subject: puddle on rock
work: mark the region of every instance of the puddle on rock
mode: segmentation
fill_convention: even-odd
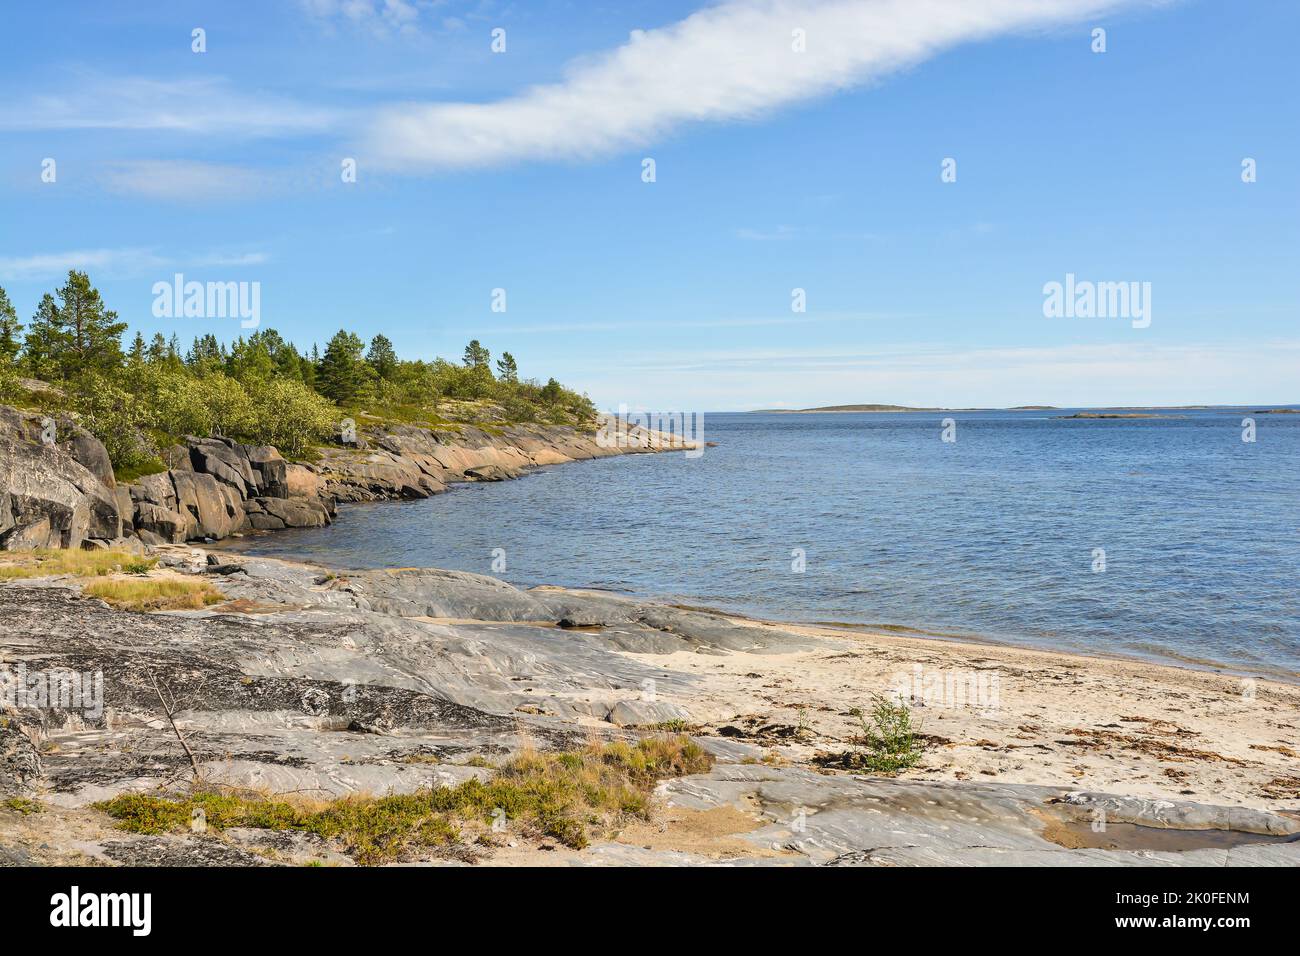
[[[1246,845],[1300,842],[1300,833],[1287,835],[1273,835],[1221,829],[1180,829],[1153,827],[1127,823],[1107,823],[1103,832],[1095,832],[1090,823],[1068,822],[1051,820],[1043,832],[1044,838],[1069,849],[1082,849],[1087,848],[1126,851],[1162,851],[1179,852],[1202,849],[1229,849]]]

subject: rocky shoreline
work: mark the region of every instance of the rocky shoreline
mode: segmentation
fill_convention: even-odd
[[[567,426],[537,425],[423,427],[398,425],[342,435],[334,447],[321,448],[317,462],[287,461],[275,447],[247,445],[224,438],[190,438],[165,452],[170,469],[126,483],[117,483],[104,445],[71,420],[53,421],[52,436],[45,432],[49,418],[0,405],[0,550],[155,546],[193,541],[215,541],[245,532],[323,526],[331,522],[339,502],[424,498],[445,491],[451,483],[513,479],[537,467],[620,454],[684,449],[681,440],[644,429],[632,429],[615,444],[597,442],[596,436]]]
[[[159,566],[109,578],[200,583],[219,592],[211,608],[153,613],[118,610],[84,592],[91,579],[57,574],[0,581],[0,865],[351,865],[360,861],[336,842],[292,829],[230,828],[217,833],[126,833],[102,809],[102,801],[133,794],[176,794],[201,781],[232,793],[329,801],[365,795],[414,794],[486,781],[510,755],[683,733],[711,753],[712,768],[658,783],[654,810],[583,848],[561,846],[526,828],[404,859],[408,862],[552,865],[1300,865],[1299,686],[1147,664],[832,627],[776,624],[594,592],[547,587],[522,590],[490,577],[435,569],[345,571],[209,550],[230,534],[328,523],[338,502],[427,497],[458,481],[502,481],[546,464],[680,446],[650,432],[615,449],[565,427],[374,429],[310,462],[287,462],[274,448],[195,438],[170,452],[171,470],[117,485],[102,445],[70,423],[59,423],[60,442],[43,442],[38,417],[0,407],[0,546],[10,551],[41,547],[148,550]],[[863,771],[864,708],[899,682],[917,720],[920,760],[891,775]],[[73,675],[100,694],[94,706],[63,699],[52,675]]]
[[[213,582],[224,602],[204,610],[147,614],[117,610],[83,595],[75,578],[33,578],[0,584],[0,658],[33,673],[101,674],[103,699],[98,714],[68,706],[6,706],[0,725],[0,863],[271,865],[356,862],[334,845],[302,833],[231,829],[218,834],[124,832],[94,805],[122,794],[168,792],[184,787],[193,769],[176,736],[181,732],[209,787],[328,800],[359,794],[404,794],[484,779],[506,755],[663,733],[687,733],[714,755],[713,769],[660,784],[655,816],[578,850],[520,832],[456,857],[486,864],[823,865],[1023,864],[1034,865],[1300,865],[1300,780],[1288,739],[1300,721],[1300,688],[1258,680],[1244,696],[1238,679],[1151,665],[822,628],[770,624],[597,593],[546,587],[521,590],[487,576],[428,569],[333,572],[303,564],[162,544],[152,575]],[[1000,675],[1000,698],[993,706],[947,708],[914,698],[927,749],[919,765],[894,777],[852,771],[844,756],[861,748],[854,709],[911,667]],[[180,705],[174,733],[159,703],[158,684]],[[10,811],[23,800],[40,802],[40,813]],[[436,853],[407,861],[448,862]]]

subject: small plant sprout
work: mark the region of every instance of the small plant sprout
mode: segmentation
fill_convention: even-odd
[[[855,707],[849,714],[857,719],[861,732],[859,740],[865,751],[853,755],[854,768],[884,774],[893,774],[917,765],[924,751],[924,742],[913,725],[911,711],[905,704],[893,702],[883,695],[873,693],[871,712],[867,714]]]

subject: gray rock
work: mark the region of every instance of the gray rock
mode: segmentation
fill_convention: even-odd
[[[88,537],[115,539],[122,531],[117,493],[68,452],[70,446],[46,445],[40,441],[39,418],[0,406],[0,549],[20,549],[46,547],[77,547]],[[87,442],[81,443],[84,450],[93,447]]]
[[[678,721],[690,722],[690,713],[683,708],[670,702],[632,700],[617,702],[605,718],[611,723],[621,727],[649,726]]]
[[[179,508],[187,510],[195,519],[196,527],[192,533],[193,537],[206,536],[216,538],[227,537],[242,524],[242,507],[238,512],[239,517],[229,512],[226,492],[233,494],[233,489],[225,488],[211,475],[194,472],[171,472],[171,476],[176,492]]]
[[[71,439],[65,445],[72,458],[81,464],[101,481],[108,488],[114,488],[116,483],[110,458],[103,444],[91,434],[83,429],[78,428]]]
[[[196,439],[190,438],[190,458],[195,471],[204,472],[234,487],[242,498],[255,496],[261,488],[260,473],[256,473],[243,451],[243,446],[226,439]]]
[[[137,531],[147,543],[180,543],[198,535],[197,519],[187,511],[183,514],[165,507],[142,501],[137,503],[134,524]]]

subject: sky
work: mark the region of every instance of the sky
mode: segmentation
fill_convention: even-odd
[[[261,323],[307,349],[344,327],[367,337],[384,332],[404,358],[458,357],[469,338],[516,356],[523,377],[557,377],[607,408],[714,411],[869,402],[954,407],[1300,403],[1300,110],[1296,107],[1300,5],[1290,0],[600,0],[242,0],[228,3],[74,1],[7,5],[0,50],[0,279],[24,321],[71,267],[85,270],[134,333],[247,335],[238,318],[157,316],[155,282],[257,282]],[[1144,316],[1046,315],[1046,287],[1074,282],[1131,283]]]

